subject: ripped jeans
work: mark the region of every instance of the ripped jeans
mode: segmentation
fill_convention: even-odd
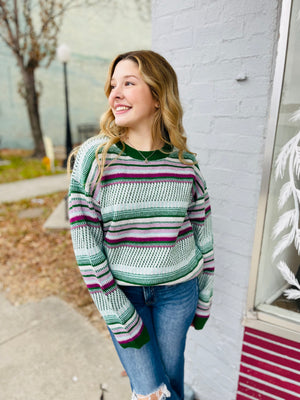
[[[144,287],[130,286],[121,286],[121,288],[137,310],[148,330],[151,340],[140,349],[130,348],[122,348],[111,334],[116,350],[129,378],[133,394],[132,399],[136,399],[138,395],[148,396],[153,393],[159,393],[161,399],[184,400],[184,353],[186,341],[186,335],[194,317],[196,309],[199,291],[197,278],[174,285]]]

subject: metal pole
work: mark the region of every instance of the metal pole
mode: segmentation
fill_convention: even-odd
[[[64,75],[65,97],[66,107],[66,136],[65,140],[66,150],[66,158],[64,161],[64,165],[66,168],[68,157],[69,155],[72,150],[72,141],[70,125],[69,111],[68,94],[67,72],[67,63],[65,62],[63,63]]]

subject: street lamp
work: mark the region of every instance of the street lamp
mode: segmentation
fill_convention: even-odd
[[[64,79],[65,92],[66,114],[66,136],[65,140],[66,152],[66,158],[64,161],[64,166],[65,168],[67,164],[67,160],[69,155],[72,150],[72,141],[70,125],[69,114],[68,92],[67,73],[67,64],[70,59],[70,53],[71,55],[70,48],[65,44],[61,44],[57,49],[57,56],[59,60],[59,61],[63,63]]]

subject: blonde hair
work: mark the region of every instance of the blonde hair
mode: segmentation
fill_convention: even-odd
[[[174,70],[164,57],[154,51],[148,50],[138,50],[124,53],[119,55],[111,62],[104,90],[108,99],[111,91],[111,80],[117,65],[120,61],[131,60],[137,64],[142,78],[149,87],[154,99],[159,105],[155,112],[152,128],[152,138],[154,143],[158,143],[162,141],[174,147],[178,150],[178,156],[181,162],[185,164],[190,164],[192,160],[186,161],[183,154],[185,152],[192,154],[187,147],[187,142],[182,123],[183,112],[179,97],[178,83],[176,74]],[[115,119],[110,106],[107,111],[102,116],[100,122],[100,131],[99,136],[104,136],[109,139],[97,148],[95,154],[100,170],[100,175],[99,180],[101,180],[105,167],[106,157],[110,147],[120,141],[123,145],[123,152],[125,148],[124,142],[127,134],[127,128],[115,125]],[[98,154],[102,148],[102,152],[101,163]]]

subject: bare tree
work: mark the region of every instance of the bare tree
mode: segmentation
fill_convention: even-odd
[[[32,136],[34,141],[34,156],[38,157],[42,157],[45,153],[39,113],[39,97],[41,89],[40,84],[37,83],[35,73],[37,68],[42,66],[47,68],[54,59],[56,52],[58,37],[62,24],[63,18],[66,12],[72,8],[84,6],[90,6],[101,3],[104,7],[117,1],[118,0],[0,0],[0,37],[10,49],[15,57],[21,74],[21,83],[19,92],[25,100],[27,110],[30,123]],[[141,18],[147,19],[150,15],[151,0],[135,0]]]
[[[54,59],[56,52],[58,36],[64,15],[70,8],[86,5],[95,4],[95,1],[85,0],[0,0],[0,37],[10,49],[15,57],[21,74],[22,82],[20,90],[20,94],[24,97],[31,127],[31,131],[34,142],[34,156],[41,157],[45,155],[43,139],[40,121],[38,97],[39,97],[39,88],[36,81],[35,73],[36,69],[42,65],[47,68]]]

